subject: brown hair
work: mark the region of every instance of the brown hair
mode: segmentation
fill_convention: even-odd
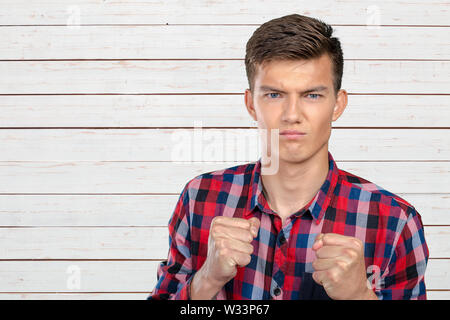
[[[263,24],[256,30],[248,41],[246,47],[245,65],[250,89],[253,93],[253,84],[258,65],[262,65],[267,62],[274,60],[287,60],[310,59],[316,58],[326,53],[330,56],[333,67],[333,82],[336,95],[339,90],[340,90],[343,70],[343,55],[340,43],[337,37],[332,37],[333,30],[331,26],[317,19],[297,14],[293,14],[271,20]]]

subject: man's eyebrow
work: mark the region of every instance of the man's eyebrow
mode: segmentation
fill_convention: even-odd
[[[319,86],[313,87],[305,90],[300,93],[303,94],[304,94],[312,92],[324,91],[328,91],[328,87],[321,85]],[[282,93],[286,93],[285,91],[272,87],[264,85],[259,87],[259,90],[264,91],[262,92],[273,91]]]

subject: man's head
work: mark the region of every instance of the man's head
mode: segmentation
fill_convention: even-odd
[[[329,138],[331,134],[331,123],[339,118],[347,104],[347,92],[340,89],[343,69],[343,56],[338,38],[332,38],[332,28],[319,20],[294,14],[275,19],[261,25],[248,41],[245,62],[250,89],[245,91],[245,101],[248,111],[254,120],[258,121],[258,127],[262,129],[279,129],[280,133],[284,130],[296,130],[305,134],[299,139],[292,139],[280,134],[279,145],[279,161],[299,162],[310,158],[320,152],[323,156],[327,155]]]
[[[333,69],[333,81],[335,92],[336,93],[340,90],[343,71],[343,55],[340,42],[337,37],[332,37],[333,30],[331,26],[317,19],[296,14],[286,16],[271,20],[261,25],[253,34],[247,43],[245,60],[246,70],[250,90],[253,92],[254,84],[254,79],[258,66],[274,60],[293,60],[318,58],[325,53],[331,58]]]

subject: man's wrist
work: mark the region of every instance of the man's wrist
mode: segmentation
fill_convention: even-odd
[[[208,300],[213,299],[222,288],[225,283],[221,283],[218,281],[209,277],[206,273],[203,268],[200,268],[194,275],[189,287],[190,295],[191,300]]]
[[[359,300],[379,300],[377,296],[372,289],[367,288],[367,290],[365,290],[363,294],[362,294],[356,299]]]

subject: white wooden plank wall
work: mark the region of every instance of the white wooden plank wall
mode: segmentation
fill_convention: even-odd
[[[245,43],[260,23],[291,13],[299,13],[321,18],[334,26],[343,44],[345,63],[343,85],[350,93],[349,105],[341,119],[334,123],[330,149],[340,167],[370,180],[410,201],[422,215],[431,255],[426,278],[429,299],[450,299],[450,68],[450,2],[433,0],[401,1],[308,1],[290,0],[166,1],[128,0],[117,1],[1,0],[0,8],[0,182],[0,299],[145,299],[154,287],[158,262],[166,258],[168,246],[166,226],[184,184],[199,173],[257,160],[257,153],[243,154],[235,139],[256,130],[245,109],[243,93],[247,85],[244,66]],[[199,124],[206,128],[202,148],[237,156],[232,160],[204,155],[198,163],[173,163],[175,145],[200,143],[193,140],[195,129]]]

